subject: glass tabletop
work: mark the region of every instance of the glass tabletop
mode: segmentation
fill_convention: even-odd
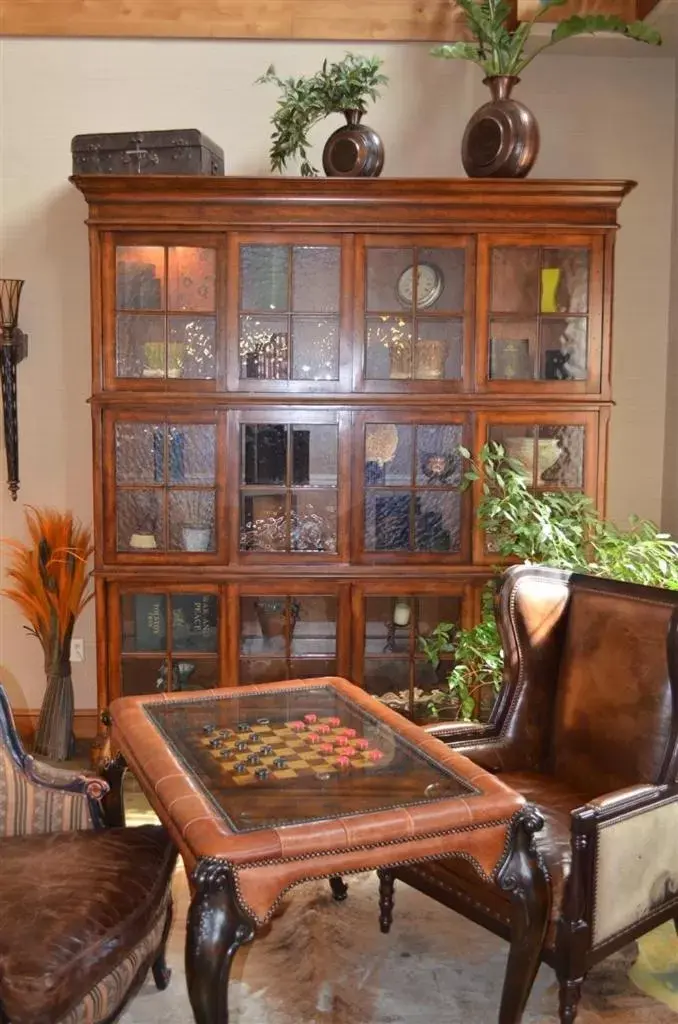
[[[464,779],[420,750],[417,746],[363,707],[329,686],[277,689],[248,695],[228,692],[222,696],[143,704],[145,713],[158,729],[194,784],[198,786],[233,831],[240,832],[305,823],[472,795],[480,792]]]

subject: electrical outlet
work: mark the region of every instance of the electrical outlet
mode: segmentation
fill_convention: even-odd
[[[85,660],[84,639],[82,638],[72,638],[71,643],[71,662],[82,662]]]

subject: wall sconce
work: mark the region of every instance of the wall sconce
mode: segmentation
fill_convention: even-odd
[[[12,279],[0,279],[0,370],[2,397],[4,434],[7,468],[8,484],[12,500],[16,501],[19,484],[18,427],[16,366],[27,354],[27,336],[18,327],[19,304],[24,281]]]

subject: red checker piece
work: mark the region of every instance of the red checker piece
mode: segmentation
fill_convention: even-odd
[[[314,745],[322,743],[322,737],[316,733],[310,733],[307,738],[309,743]]]
[[[374,762],[381,760],[384,756],[383,752],[377,749],[373,749],[366,752],[365,756]]]
[[[327,755],[334,753],[334,748],[332,744],[328,743],[323,743],[317,747],[318,752]]]
[[[296,732],[304,731],[306,727],[304,721],[291,721],[287,722],[287,726],[292,730]]]
[[[356,751],[354,747],[350,746],[344,746],[342,749],[343,755],[350,758],[356,756]]]
[[[359,738],[354,741],[354,746],[357,750],[364,751],[368,749],[369,745],[369,741],[363,738]]]
[[[304,722],[308,724],[312,724],[317,722],[317,714],[306,714],[304,717]]]
[[[352,739],[356,737],[357,733],[355,729],[351,728],[343,728],[342,732],[347,738]]]
[[[330,717],[326,720],[329,727],[335,728],[341,725],[341,719],[338,717]]]
[[[348,739],[345,735],[341,734],[334,737],[334,743],[338,746],[343,746],[348,744]]]
[[[329,725],[322,723],[314,727],[314,732],[320,735],[327,735],[331,731]]]
[[[349,757],[345,756],[341,756],[337,758],[336,764],[340,768],[346,768],[350,767],[350,761]]]

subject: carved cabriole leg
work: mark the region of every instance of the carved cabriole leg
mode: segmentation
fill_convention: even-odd
[[[228,984],[232,960],[240,946],[252,940],[256,931],[253,922],[244,914],[237,902],[233,878],[227,862],[214,858],[205,858],[198,863],[191,880],[194,892],[187,919],[186,966],[187,989],[196,1024],[228,1024]]]
[[[392,871],[380,868],[377,872],[379,880],[380,929],[383,934],[387,934],[390,930],[393,916],[395,875]]]
[[[499,886],[511,894],[512,909],[511,924],[511,942],[504,983],[498,1024],[519,1024],[538,969],[549,920],[550,902],[550,885],[534,848],[533,835],[543,827],[543,819],[536,809],[528,806],[520,814],[516,821],[511,850],[498,875]]]
[[[166,962],[166,947],[171,929],[173,914],[173,906],[170,901],[168,908],[162,941],[156,959],[152,965],[152,973],[156,986],[159,991],[163,991],[168,987],[171,977],[171,971]]]
[[[340,876],[332,876],[329,880],[334,900],[338,901],[342,901],[346,899],[348,891],[348,886]]]
[[[595,845],[593,841],[596,824],[596,815],[593,808],[581,808],[573,815],[571,848],[572,854],[569,879],[565,889],[562,912],[558,920],[556,943],[556,974],[559,985],[559,1019],[562,1024],[574,1024],[577,1015],[582,985],[586,977],[588,957],[591,945],[590,925]]]
[[[114,757],[104,762],[101,773],[110,787],[110,791],[103,799],[105,820],[107,827],[125,827],[125,817],[123,795],[123,781],[127,766],[125,759],[121,752]]]

